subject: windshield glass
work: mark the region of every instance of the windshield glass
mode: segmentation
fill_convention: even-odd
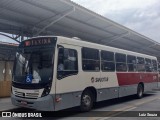
[[[39,46],[23,47],[19,47],[18,52],[17,50],[16,57],[14,66],[13,81],[14,82],[24,84],[26,84],[31,83],[29,84],[47,83],[52,80],[53,75],[54,55],[55,47],[55,43],[53,46],[53,43],[51,47],[51,45],[43,46]]]
[[[14,81],[20,83],[39,83],[46,82],[52,79],[53,67],[53,48],[48,49],[49,48],[45,49],[39,49],[31,51],[29,51],[25,50],[23,54],[22,51],[16,53],[16,61],[15,68]]]

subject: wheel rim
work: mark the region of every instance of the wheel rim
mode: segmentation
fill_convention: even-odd
[[[82,102],[84,106],[89,107],[91,104],[91,99],[89,95],[84,95],[82,101]]]

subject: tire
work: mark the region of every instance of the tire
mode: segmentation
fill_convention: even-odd
[[[137,98],[139,99],[143,97],[143,94],[144,90],[142,84],[139,84],[137,88]]]
[[[81,111],[86,112],[91,110],[93,106],[93,94],[91,92],[87,90],[88,91],[84,91],[81,97],[81,103],[80,107]]]

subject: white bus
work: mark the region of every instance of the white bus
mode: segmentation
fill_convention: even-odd
[[[14,70],[12,84],[12,91],[11,100],[14,105],[19,106],[40,110],[49,111],[56,111],[77,106],[80,106],[81,111],[89,111],[92,107],[95,102],[116,98],[131,95],[136,94],[138,98],[142,97],[144,92],[150,91],[157,86],[158,77],[157,66],[157,59],[156,57],[138,53],[116,48],[97,44],[74,39],[74,38],[47,36],[42,37],[37,37],[26,40],[21,42],[18,48],[14,65]]]

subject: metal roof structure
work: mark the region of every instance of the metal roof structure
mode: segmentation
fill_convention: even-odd
[[[31,36],[54,35],[70,37],[77,37],[84,41],[88,41],[101,44],[115,47],[133,51],[160,57],[160,43],[157,42],[138,33],[108,19],[81,6],[69,0],[12,0],[0,0],[0,32],[15,34],[17,35],[16,39],[20,36],[24,36],[31,37]]]

